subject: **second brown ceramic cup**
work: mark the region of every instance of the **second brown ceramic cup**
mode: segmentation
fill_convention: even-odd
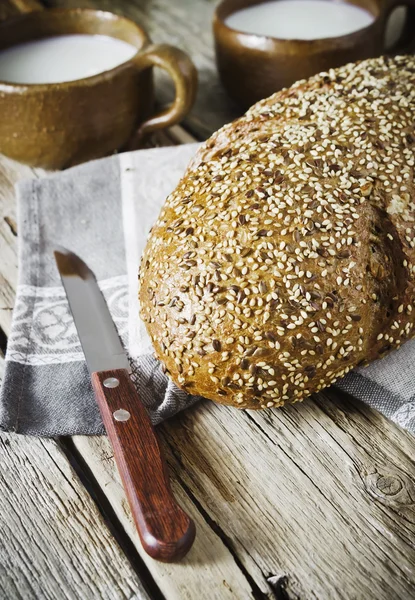
[[[379,56],[385,52],[385,33],[388,20],[393,10],[398,6],[408,6],[406,23],[399,41],[388,51],[395,54],[408,52],[415,48],[415,0],[349,0],[350,3],[365,9],[375,17],[369,26],[345,36],[313,40],[286,40],[240,32],[229,27],[224,23],[227,17],[241,9],[264,2],[264,0],[223,0],[216,9],[213,25],[215,41],[217,64],[222,82],[231,97],[244,108],[299,80],[329,69],[362,59]]]
[[[197,72],[188,56],[179,49],[166,45],[152,45],[145,31],[133,22],[111,13],[84,9],[53,9],[24,14],[0,24],[0,50],[26,41],[53,36],[71,34],[99,34],[115,37],[137,47],[137,54],[130,60],[112,69],[91,77],[62,83],[29,85],[0,82],[0,152],[16,160],[38,167],[58,169],[103,156],[127,146],[131,148],[145,135],[155,130],[173,125],[183,119],[194,102],[197,84]],[[175,98],[171,106],[154,116],[153,65],[168,71],[175,84]]]

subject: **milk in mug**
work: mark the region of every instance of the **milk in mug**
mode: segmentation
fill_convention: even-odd
[[[374,21],[374,17],[369,11],[354,5],[343,2],[324,0],[273,0],[242,9],[228,16],[225,21],[226,25],[232,28],[243,32],[283,39],[309,40],[336,37],[346,35],[368,26]]]
[[[80,79],[98,74],[111,69],[131,59],[138,52],[136,47],[121,40],[106,35],[72,34],[35,40],[13,46],[4,50],[0,51],[0,81],[13,83],[32,84],[58,83]]]

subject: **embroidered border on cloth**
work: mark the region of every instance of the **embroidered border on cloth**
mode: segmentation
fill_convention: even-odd
[[[27,285],[18,285],[13,319],[12,333],[8,342],[7,360],[23,364],[35,365],[47,365],[71,362],[83,361],[84,357],[63,287],[49,287],[39,288]],[[128,284],[126,274],[100,281],[99,285],[105,298],[121,338],[126,341],[128,337]]]

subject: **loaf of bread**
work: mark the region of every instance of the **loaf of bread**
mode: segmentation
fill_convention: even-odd
[[[368,60],[319,74],[254,105],[242,118],[222,128],[203,145],[175,191],[169,196],[150,235],[140,270],[140,307],[156,353],[175,383],[188,392],[242,408],[267,408],[298,401],[336,381],[354,367],[385,355],[414,335],[415,194],[414,189],[415,128],[415,57],[404,56]]]

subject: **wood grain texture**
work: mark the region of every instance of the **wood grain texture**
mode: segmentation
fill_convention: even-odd
[[[96,507],[55,441],[2,433],[0,437],[0,540],[0,598],[10,600],[25,599],[60,600],[64,599],[151,600],[149,596],[109,531]],[[3,360],[0,355],[0,386],[3,372]]]
[[[113,449],[114,455],[143,548],[153,558],[167,562],[179,560],[185,556],[192,546],[195,536],[195,528],[194,523],[178,504],[172,493],[166,466],[159,443],[147,412],[138,395],[127,370],[119,369],[92,374],[92,383],[105,427]],[[130,414],[126,421],[118,421],[115,417],[115,412],[121,410]],[[118,385],[109,388],[104,384],[109,380],[118,381]]]
[[[73,440],[76,447],[93,473],[97,482],[106,495],[120,522],[131,539],[161,591],[168,600],[258,600],[253,591],[251,581],[240,567],[231,547],[233,543],[222,539],[215,523],[206,520],[204,510],[205,498],[202,498],[202,504],[196,503],[181,482],[182,474],[171,459],[169,449],[161,440],[163,448],[167,453],[167,465],[172,474],[171,481],[173,492],[179,503],[195,520],[197,533],[194,544],[186,557],[178,563],[163,563],[154,561],[144,552],[127,503],[109,440],[104,437],[75,436]],[[240,517],[235,514],[235,519]]]
[[[14,198],[14,185],[19,179],[38,177],[44,172],[19,164],[1,155],[0,164],[0,259],[1,263],[0,276],[0,328],[6,331],[10,327],[17,279],[17,243],[16,206]]]
[[[355,598],[368,599],[409,598],[415,595],[415,537],[413,437],[358,401],[320,394],[317,399],[274,411],[244,413],[206,403],[189,410],[161,427],[163,434],[177,460],[185,483],[197,499],[206,498],[204,505],[210,516],[221,528],[225,536],[233,541],[238,557],[266,593],[265,579],[270,575],[287,576],[291,590],[301,598]]]
[[[159,426],[173,480],[179,480],[215,531],[264,597],[273,598],[283,587],[288,599],[348,599],[370,600],[407,599],[415,596],[415,534],[413,437],[358,401],[321,394],[316,400],[274,411],[244,413],[205,401]],[[101,486],[105,489],[122,523],[137,545],[130,517],[119,508],[121,488],[113,461],[103,455],[105,440],[76,437],[75,444],[86,459]],[[195,546],[196,553],[203,531],[197,520],[199,534]]]

